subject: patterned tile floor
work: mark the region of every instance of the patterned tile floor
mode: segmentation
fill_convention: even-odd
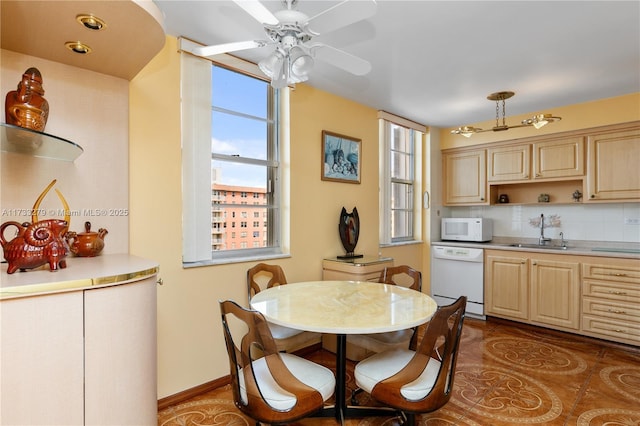
[[[452,398],[446,406],[432,414],[419,416],[417,423],[421,425],[487,425],[496,426],[520,424],[541,425],[614,426],[640,426],[640,348],[602,344],[597,341],[570,335],[553,333],[541,329],[510,323],[489,321],[485,322],[466,318],[464,326]],[[228,385],[166,409],[158,413],[158,426],[242,426],[255,424],[234,407]],[[344,423],[348,426],[394,426],[400,424],[396,418],[375,418],[351,419]],[[335,370],[334,354],[321,350],[305,356]],[[333,419],[306,419],[295,423],[296,426],[320,426],[337,424]],[[359,396],[361,405],[369,405],[373,403],[365,393]],[[348,384],[353,387],[352,372],[354,363],[348,363]]]

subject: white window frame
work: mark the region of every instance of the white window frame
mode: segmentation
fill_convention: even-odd
[[[379,237],[381,246],[399,245],[413,243],[418,243],[422,241],[422,198],[423,186],[422,182],[423,174],[423,148],[427,127],[414,122],[394,115],[384,111],[378,111],[379,131],[379,162],[380,177],[379,182],[380,194],[379,199],[380,233]],[[413,177],[411,181],[402,181],[412,187],[413,212],[412,235],[400,238],[393,238],[392,205],[391,146],[393,135],[393,129],[397,126],[406,129],[412,141],[413,159],[411,166],[413,170]]]
[[[187,52],[200,45],[188,39],[180,38],[179,43],[181,54],[182,136],[183,213],[183,267],[187,267],[278,258],[289,256],[289,211],[283,207],[288,205],[289,191],[289,88],[279,89],[280,107],[278,111],[280,126],[278,134],[278,175],[275,182],[271,182],[276,198],[278,216],[275,221],[274,238],[276,242],[273,246],[268,248],[216,251],[212,251],[211,174],[211,83],[212,63],[210,59],[197,57]],[[229,55],[217,55],[215,64],[267,81],[256,65]]]

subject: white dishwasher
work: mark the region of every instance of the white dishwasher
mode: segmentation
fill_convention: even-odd
[[[466,314],[471,317],[486,320],[484,313],[484,284],[483,249],[451,246],[431,246],[431,295],[439,305],[448,305],[454,302],[460,296],[467,296]]]

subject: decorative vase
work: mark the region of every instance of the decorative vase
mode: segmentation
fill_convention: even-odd
[[[25,128],[42,132],[44,131],[48,117],[49,111],[49,106],[47,100],[43,97],[44,93],[42,76],[39,70],[35,67],[31,67],[24,72],[21,80],[17,86],[17,90],[8,92],[5,99],[5,113],[6,123]]]
[[[338,256],[338,258],[343,259],[358,258],[363,257],[363,255],[353,254],[358,241],[360,225],[358,211],[354,206],[352,213],[347,213],[346,209],[343,207],[340,214],[339,233],[342,244],[346,252],[345,256]]]

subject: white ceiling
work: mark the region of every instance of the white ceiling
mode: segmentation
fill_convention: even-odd
[[[507,116],[552,111],[556,107],[640,92],[640,1],[416,1],[378,0],[376,14],[372,17],[313,39],[369,60],[373,70],[365,76],[355,76],[318,60],[307,84],[375,108],[387,111],[430,126],[447,128],[494,119],[496,105],[485,98],[490,93],[507,90],[515,91],[517,95],[507,101]],[[262,26],[232,1],[153,0],[164,13],[167,34],[184,36],[207,45],[266,38]],[[340,2],[336,1],[300,0],[297,9],[310,17]],[[235,52],[236,56],[256,62],[268,55],[274,47]],[[276,11],[283,8],[281,1],[262,1],[269,10]]]

